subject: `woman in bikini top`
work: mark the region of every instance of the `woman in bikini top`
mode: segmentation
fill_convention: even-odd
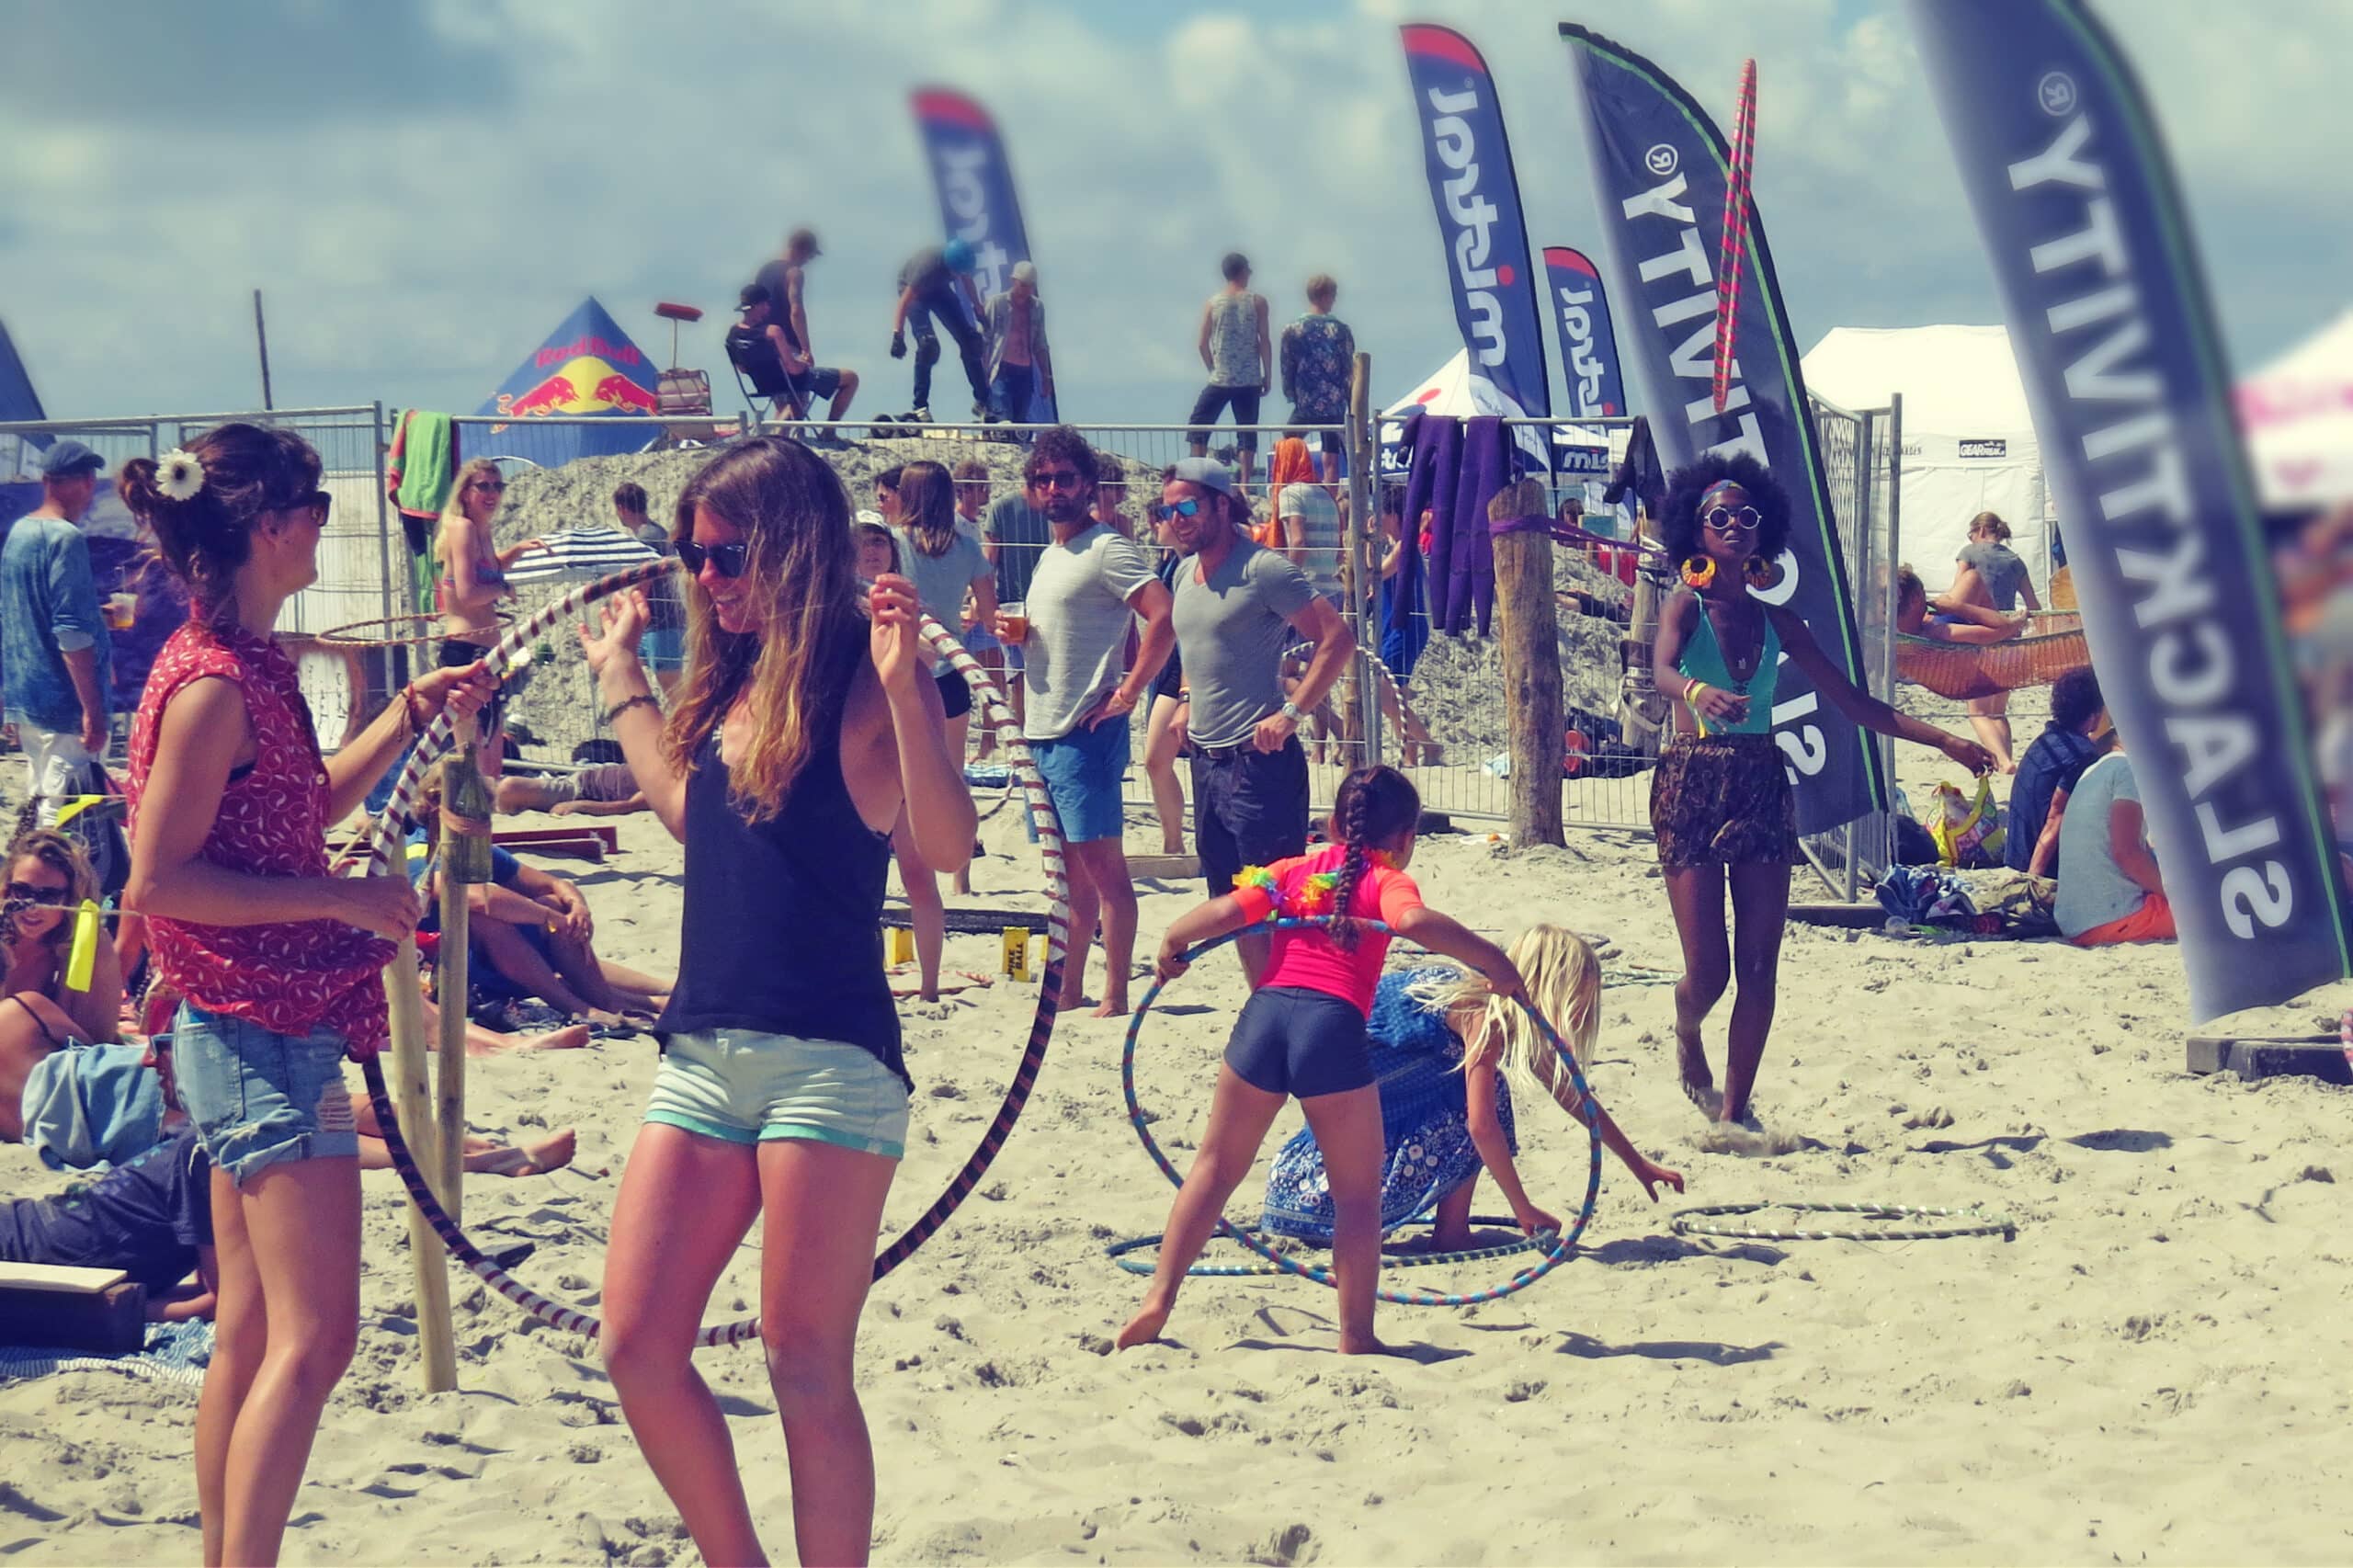
[[[89,990],[73,991],[65,983],[74,908],[95,892],[95,879],[85,857],[71,838],[53,830],[34,830],[20,834],[8,853],[5,901],[0,903],[0,953],[5,953],[5,977],[0,977],[0,1142],[22,1138],[21,1098],[31,1072],[44,1058],[75,1041],[102,1042],[118,1039],[122,980],[110,940],[97,942]]]

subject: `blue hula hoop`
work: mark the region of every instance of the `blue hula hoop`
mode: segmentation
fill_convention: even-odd
[[[1542,1258],[1500,1285],[1472,1292],[1452,1294],[1376,1289],[1376,1299],[1399,1305],[1460,1307],[1502,1299],[1533,1284],[1571,1257],[1597,1205],[1603,1151],[1597,1102],[1574,1056],[1543,1016],[1523,999],[1521,1005],[1541,1030],[1567,1072],[1582,1105],[1590,1144],[1586,1187],[1577,1216],[1565,1233],[1535,1238]],[[1120,1071],[1131,1124],[1148,1155],[1173,1185],[1182,1187],[1183,1177],[1152,1135],[1135,1087],[1134,1062],[1142,1028],[1167,982],[1157,977],[1139,1003],[1126,1033]],[[1217,1233],[1227,1236],[1283,1272],[1336,1290],[1337,1279],[1328,1266],[1304,1264],[1275,1251],[1247,1229],[1220,1217]],[[1324,928],[1324,920],[1290,917],[1260,923],[1196,945],[1184,955],[1188,965],[1242,937],[1284,929]],[[1396,936],[1381,921],[1358,920],[1358,927]]]

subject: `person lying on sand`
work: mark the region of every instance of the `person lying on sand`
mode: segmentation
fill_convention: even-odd
[[[1909,565],[1898,566],[1897,630],[1907,635],[1959,644],[1989,644],[2012,640],[2021,635],[2028,623],[2027,616],[2006,614],[1987,607],[1957,600],[1949,596],[1931,601],[1921,579]]]
[[[1330,843],[1308,854],[1243,871],[1234,891],[1199,905],[1169,926],[1156,965],[1163,981],[1186,971],[1192,946],[1276,916],[1321,917],[1318,926],[1273,932],[1267,965],[1235,1024],[1198,1153],[1170,1211],[1152,1282],[1143,1301],[1115,1342],[1123,1350],[1159,1338],[1188,1270],[1218,1224],[1227,1199],[1247,1174],[1276,1115],[1296,1096],[1325,1157],[1344,1354],[1381,1353],[1374,1324],[1382,1178],[1382,1109],[1368,1050],[1366,1024],[1391,932],[1479,969],[1499,998],[1524,995],[1520,973],[1502,949],[1425,904],[1404,869],[1413,857],[1421,802],[1414,786],[1394,769],[1377,767],[1354,771],[1341,783],[1326,829]],[[1362,930],[1357,923],[1377,918],[1390,933]],[[1529,1206],[1530,1222],[1551,1218]]]
[[[1529,1198],[1515,1165],[1518,1144],[1509,1082],[1552,1101],[1582,1123],[1584,1106],[1548,1040],[1517,1003],[1495,994],[1485,977],[1435,964],[1382,975],[1367,1025],[1370,1060],[1380,1093],[1384,1153],[1379,1217],[1384,1233],[1427,1211],[1436,1211],[1428,1247],[1440,1252],[1469,1250],[1473,1192],[1482,1171],[1492,1176],[1524,1234],[1561,1231],[1562,1221]],[[1579,1062],[1588,1062],[1598,1032],[1600,963],[1582,937],[1558,926],[1538,924],[1506,949],[1537,1008]],[[1295,1135],[1276,1156],[1267,1187],[1264,1224],[1269,1232],[1327,1244],[1332,1239],[1334,1207],[1322,1153],[1311,1126]],[[1597,1105],[1601,1137],[1654,1202],[1661,1184],[1684,1191],[1683,1175],[1647,1160]]]
[[[164,1142],[65,1197],[0,1199],[0,1262],[120,1269],[146,1288],[149,1322],[173,1322],[213,1316],[218,1277],[212,1234],[210,1167],[192,1123],[183,1122]],[[514,1176],[541,1174],[571,1163],[575,1135],[567,1128],[520,1149],[469,1136],[464,1165],[469,1173]],[[390,1169],[391,1160],[369,1112],[362,1111],[361,1168]]]
[[[559,816],[574,814],[595,816],[624,814],[648,810],[647,802],[626,763],[587,767],[567,775],[531,776],[505,775],[496,781],[494,807],[502,815],[541,811]]]

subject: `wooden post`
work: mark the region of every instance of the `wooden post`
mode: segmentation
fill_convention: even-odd
[[[1510,760],[1509,837],[1516,848],[1539,844],[1563,845],[1562,807],[1564,723],[1550,535],[1542,530],[1522,530],[1495,537],[1493,547]]]
[[[1379,556],[1377,448],[1370,438],[1370,355],[1359,351],[1353,359],[1345,445],[1349,467],[1349,522],[1343,561],[1358,653],[1352,662],[1354,678],[1343,702],[1347,737],[1362,743],[1356,750],[1358,767],[1378,766],[1383,761],[1379,705],[1371,662],[1378,653],[1381,635],[1376,611]],[[1367,540],[1371,540],[1371,560],[1368,562]]]
[[[469,993],[470,889],[491,881],[492,800],[477,767],[475,728],[470,720],[459,723],[460,750],[444,763],[441,819],[438,835],[441,926],[439,983],[441,1032],[436,1082],[439,1175],[436,1193],[452,1220],[460,1220],[463,1165],[466,1033]]]
[[[402,1131],[419,1167],[433,1187],[438,1165],[437,1140],[429,1105],[426,1040],[416,946],[413,937],[404,939],[394,960],[384,971],[390,1013],[395,1107]],[[413,1200],[408,1214],[411,1250],[415,1269],[423,1384],[428,1393],[456,1389],[454,1337],[448,1276],[443,1246]]]

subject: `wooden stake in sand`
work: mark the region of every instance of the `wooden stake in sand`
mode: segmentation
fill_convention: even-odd
[[[461,1224],[466,1035],[470,990],[470,894],[472,887],[492,882],[493,804],[487,785],[478,768],[473,720],[461,718],[458,724],[461,750],[445,762],[439,835],[441,937],[439,967],[440,1046],[436,1072],[437,1138],[439,1178],[434,1187],[444,1210]]]
[[[405,937],[384,974],[389,1005],[395,1096],[400,1128],[411,1133],[418,1164],[426,1173],[438,1173],[439,1167],[432,1119],[426,1113],[429,1096],[426,1041],[415,942]],[[427,1392],[448,1392],[456,1387],[454,1345],[449,1283],[442,1245],[423,1212],[412,1202],[409,1208],[410,1247],[415,1267],[423,1386]]]
[[[1492,540],[1510,761],[1509,836],[1514,847],[1563,844],[1563,762],[1565,733],[1550,535],[1540,525],[1496,533]]]

